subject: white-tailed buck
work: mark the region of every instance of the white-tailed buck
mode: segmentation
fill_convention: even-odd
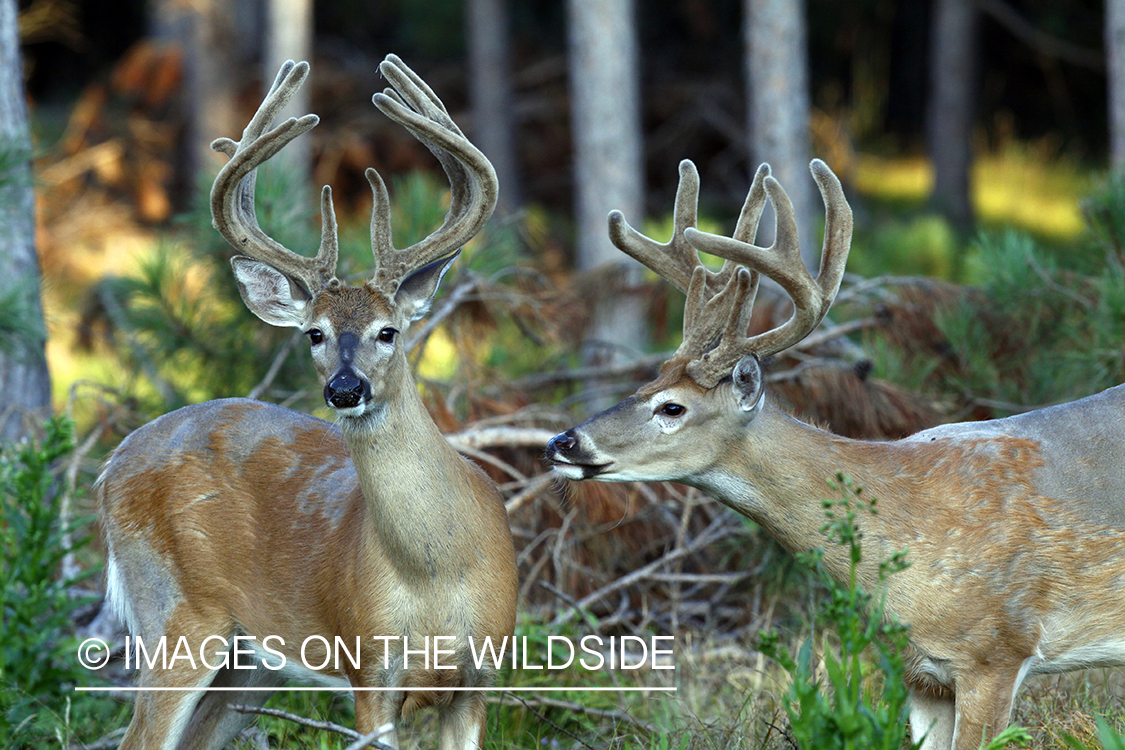
[[[970,750],[1007,726],[1015,694],[1026,675],[1125,664],[1125,385],[1075,402],[989,422],[944,425],[892,443],[850,440],[802,423],[769,403],[758,361],[798,343],[821,322],[839,288],[851,239],[852,215],[837,179],[820,160],[810,165],[828,211],[819,277],[813,279],[800,260],[792,206],[766,166],[759,169],[731,238],[695,230],[698,176],[691,162],[681,162],[673,239],[661,245],[629,228],[618,211],[609,216],[613,243],[687,293],[683,342],[656,379],[629,398],[551,440],[547,456],[562,477],[608,481],[675,481],[695,486],[760,524],[790,551],[821,547],[827,481],[841,471],[878,501],[878,513],[860,520],[865,553],[859,576],[869,591],[877,585],[878,562],[905,548],[910,567],[890,577],[886,589],[888,611],[912,628],[908,660],[912,735],[928,750]],[[794,300],[796,311],[785,324],[759,335],[746,335],[759,273],[775,280]],[[751,244],[767,196],[777,211],[777,239],[770,249]],[[847,552],[828,544],[824,562],[838,579],[848,572]],[[698,250],[727,259],[716,273],[700,265]]]
[[[139,687],[158,690],[139,693],[123,749],[221,748],[252,718],[227,709],[230,703],[262,705],[270,692],[207,692],[208,687],[275,688],[291,677],[354,690],[357,729],[366,733],[422,706],[437,705],[441,749],[479,748],[486,723],[483,693],[442,689],[490,686],[494,669],[475,666],[468,639],[501,639],[513,632],[517,581],[513,546],[500,494],[484,474],[452,449],[429,416],[413,382],[404,348],[405,329],[428,310],[443,275],[461,248],[488,221],[498,196],[495,174],[487,159],[464,137],[430,87],[392,55],[379,66],[392,87],[374,97],[376,107],[411,131],[438,157],[452,185],[451,207],[442,228],[406,250],[392,246],[387,189],[373,169],[366,172],[374,193],[372,240],[376,269],[370,282],[351,287],[336,278],[337,232],[329,187],[322,192],[322,242],[315,259],[284,249],[258,227],[254,205],[255,168],[317,124],[316,115],[292,118],[270,130],[271,122],[308,75],[308,64],[287,62],[239,142],[220,138],[212,146],[230,158],[213,183],[211,202],[215,228],[242,254],[231,261],[244,301],[267,324],[300,328],[308,335],[315,367],[340,427],[287,409],[245,399],[217,400],[177,410],[130,434],[109,459],[97,487],[108,554],[108,596],[150,656],[164,637],[167,659],[140,659]],[[380,740],[397,747],[394,731]]]

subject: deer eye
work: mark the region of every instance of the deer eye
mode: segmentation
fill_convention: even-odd
[[[686,407],[676,403],[670,402],[664,404],[659,408],[658,413],[670,417],[676,418],[682,416],[686,411]]]
[[[311,344],[314,345],[324,343],[325,337],[322,331],[314,328],[306,331],[306,334],[309,338]]]
[[[377,337],[380,342],[387,343],[393,343],[398,332],[398,330],[392,327],[387,327],[380,331]]]

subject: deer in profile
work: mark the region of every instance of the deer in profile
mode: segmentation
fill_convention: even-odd
[[[174,659],[171,665],[140,663],[139,693],[122,749],[221,748],[250,721],[227,704],[262,705],[273,689],[292,677],[335,688],[354,688],[356,728],[364,734],[428,704],[437,706],[441,750],[479,748],[483,742],[485,703],[482,692],[445,688],[484,688],[495,680],[491,666],[476,667],[467,639],[502,639],[513,632],[518,576],[503,499],[484,473],[452,449],[429,416],[413,382],[404,346],[405,332],[430,306],[444,272],[494,211],[498,187],[491,163],[461,133],[434,92],[393,54],[379,66],[392,87],[374,96],[374,105],[409,130],[436,155],[451,182],[451,207],[440,229],[402,251],[392,246],[388,192],[375,170],[366,170],[375,198],[371,225],[375,270],[371,280],[353,287],[337,279],[337,228],[329,187],[321,192],[322,240],[315,258],[293,253],[265,234],[257,223],[254,202],[256,168],[319,121],[312,114],[269,127],[309,73],[308,63],[286,63],[240,140],[218,139],[212,147],[230,157],[213,184],[211,204],[215,228],[241,253],[231,260],[243,301],[268,324],[298,328],[307,335],[324,396],[339,426],[270,404],[244,399],[219,400],[178,409],[133,432],[113,453],[96,485],[107,550],[107,595],[133,634],[152,646],[165,636],[168,654],[183,640],[196,660]],[[310,635],[360,653],[336,661],[318,639],[300,653]],[[254,668],[237,667],[231,643],[263,657]],[[441,638],[442,657],[422,653],[427,638]],[[397,748],[396,731],[379,739]]]
[[[822,546],[826,481],[842,472],[878,502],[878,513],[859,522],[865,553],[858,578],[870,592],[878,584],[878,562],[903,549],[911,566],[886,581],[886,610],[912,629],[907,659],[911,733],[928,750],[972,750],[1007,727],[1015,695],[1027,675],[1125,664],[1125,385],[1077,401],[992,421],[939,426],[893,442],[851,440],[802,423],[770,403],[759,362],[800,342],[822,321],[838,291],[851,241],[852,215],[838,180],[823,162],[815,159],[810,166],[827,210],[820,272],[814,280],[800,260],[792,204],[765,164],[758,171],[731,237],[695,229],[699,179],[693,163],[681,162],[672,239],[663,245],[631,229],[619,212],[609,214],[610,235],[615,245],[687,294],[682,344],[653,380],[624,401],[550,440],[547,455],[557,473],[572,480],[679,482],[694,486],[758,523],[791,552]],[[760,274],[775,280],[792,299],[796,310],[788,321],[764,333],[748,336],[748,322]],[[752,245],[765,200],[773,202],[777,218],[776,242],[769,248]],[[823,562],[838,580],[847,579],[847,551],[828,544]],[[711,271],[700,264],[699,251],[726,259],[720,271]]]

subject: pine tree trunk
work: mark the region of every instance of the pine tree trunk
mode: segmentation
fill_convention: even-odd
[[[282,65],[288,60],[311,62],[314,32],[311,0],[266,0],[266,30],[263,47],[263,97],[265,95]],[[289,175],[289,184],[302,187],[293,194],[295,199],[306,200],[311,194],[309,189],[312,173],[311,139],[307,136],[296,139],[274,157],[275,165],[281,165]],[[276,122],[281,122],[290,117],[301,117],[310,112],[310,98],[311,82],[306,82],[277,116]]]
[[[641,277],[641,266],[616,249],[608,240],[607,215],[613,209],[621,210],[633,225],[643,223],[643,162],[636,35],[633,0],[568,0],[572,127],[574,147],[575,209],[577,264],[580,270],[604,269],[608,276],[595,303],[592,327],[587,336],[593,344],[603,346],[613,360],[616,353],[641,350],[648,338],[643,306],[637,296],[629,292]]]
[[[797,220],[802,259],[815,272],[819,266],[820,243],[813,233],[815,211],[814,184],[809,173],[809,125],[810,101],[807,50],[806,10],[804,0],[744,0],[745,49],[749,135],[752,172],[762,162],[769,162],[773,173],[792,201]],[[760,225],[759,244],[772,242],[774,230],[773,206],[768,204]]]
[[[218,137],[238,137],[245,123],[238,124],[237,95],[244,72],[261,47],[256,34],[246,35],[240,16],[253,10],[250,3],[230,2],[223,0],[197,0],[190,4],[174,0],[152,0],[150,7],[150,30],[154,38],[181,48],[183,60],[183,82],[181,92],[181,106],[185,123],[185,130],[177,159],[184,173],[183,182],[193,191],[200,172],[215,171],[227,160],[210,149],[211,142]]]
[[[933,36],[930,67],[931,89],[927,131],[934,172],[933,206],[948,218],[959,231],[967,232],[974,222],[971,198],[972,140],[976,44],[977,10],[973,0],[936,0],[934,7]]]
[[[18,24],[16,0],[0,0],[0,228],[0,297],[8,320],[5,327],[14,327],[0,351],[0,393],[4,394],[4,408],[0,413],[0,441],[14,441],[28,433],[29,423],[41,421],[50,411],[51,387],[45,352],[46,336],[40,293],[40,272],[35,245],[35,200],[31,178],[31,146]]]
[[[1125,0],[1106,0],[1105,13],[1105,39],[1107,64],[1109,124],[1111,166],[1116,172],[1125,169]]]
[[[500,207],[502,211],[510,212],[523,203],[518,172],[509,42],[508,3],[504,0],[469,0],[466,4],[466,18],[469,52],[469,83],[472,112],[473,141],[493,164],[500,184]]]

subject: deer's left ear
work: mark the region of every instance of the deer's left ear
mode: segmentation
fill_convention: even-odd
[[[737,399],[741,408],[748,418],[752,418],[762,409],[765,393],[761,366],[755,354],[747,354],[734,367],[732,374],[732,385]]]
[[[403,280],[395,294],[395,306],[406,312],[411,321],[421,318],[429,311],[441,281],[453,262],[458,257],[460,249],[451,256],[429,263],[416,271]]]

